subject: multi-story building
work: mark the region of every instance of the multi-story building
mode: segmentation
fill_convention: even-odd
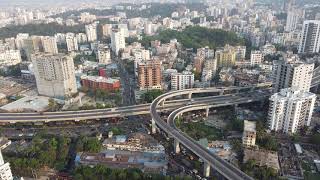
[[[88,41],[88,39],[86,34],[82,33],[77,33],[79,34],[76,34],[77,42],[80,44],[89,42]]]
[[[270,97],[270,102],[269,106],[268,119],[269,129],[275,131],[281,131],[285,133],[295,133],[301,128],[306,126],[310,126],[310,124],[316,98],[315,94],[308,92],[301,91],[294,88],[287,88],[280,91],[280,92],[275,94]]]
[[[154,60],[150,61],[147,61],[138,63],[138,83],[140,90],[157,89],[161,89],[162,87],[161,83],[162,81],[161,62],[159,61]]]
[[[171,75],[171,89],[174,90],[180,90],[192,88],[194,84],[194,74],[190,72],[186,71],[182,72],[184,73],[175,73]]]
[[[11,141],[9,141],[3,138],[1,138],[0,141],[1,141],[0,152],[0,179],[3,180],[13,180],[12,171],[11,173],[10,164],[7,162],[6,164],[4,161],[1,150],[5,148],[11,144]]]
[[[252,67],[253,66],[258,65],[262,63],[263,57],[263,56],[261,51],[251,51],[250,63]]]
[[[7,51],[0,52],[0,67],[3,66],[10,66],[18,64],[21,62],[21,55],[19,50],[5,50]]]
[[[96,41],[97,39],[97,26],[94,22],[93,24],[90,24],[85,26],[85,30],[87,37],[88,41],[91,42]]]
[[[102,64],[110,64],[111,62],[111,56],[110,49],[107,47],[102,47],[104,48],[99,48],[97,54],[98,62]]]
[[[102,26],[102,35],[105,37],[110,37],[112,32],[112,28],[113,28],[112,24],[105,24],[103,25]]]
[[[67,33],[66,36],[66,40],[67,48],[68,52],[76,51],[80,50],[79,49],[77,38],[76,38],[74,33]]]
[[[203,57],[205,56],[198,56],[194,57],[194,63],[193,61],[194,65],[195,72],[200,73],[202,72],[202,70],[205,58]]]
[[[81,82],[82,86],[87,88],[90,89],[96,90],[99,89],[109,91],[115,91],[120,89],[120,81],[117,79],[109,78],[98,76],[91,76],[83,75],[85,76],[81,76]]]
[[[201,80],[202,82],[206,82],[211,81],[216,74],[217,68],[217,60],[215,59],[209,59],[205,61],[204,66],[202,73]]]
[[[73,94],[77,92],[74,65],[72,56],[62,54],[58,54],[54,55],[50,54],[33,54],[32,59],[38,92],[41,95],[63,99],[69,97]]]
[[[42,45],[44,52],[54,54],[58,54],[58,50],[56,38],[54,37],[48,36],[46,36],[42,38]]]
[[[235,65],[236,60],[236,56],[237,54],[234,48],[230,46],[227,46],[222,49],[216,51],[217,66],[220,67],[231,67]]]
[[[298,90],[308,91],[310,90],[311,82],[313,73],[314,65],[313,63],[306,63],[301,61],[296,57],[292,57],[282,61],[274,61],[273,68],[274,81],[273,79],[274,87],[274,91],[277,92],[284,88],[294,87],[300,89]]]
[[[243,145],[248,147],[253,146],[255,146],[256,136],[256,122],[252,121],[249,121],[245,120],[244,123],[244,129],[242,139],[242,143]]]
[[[306,20],[308,21],[304,21],[302,31],[299,48],[299,53],[319,53],[320,51],[320,20]]]
[[[118,56],[119,55],[119,51],[125,48],[125,36],[121,30],[119,29],[113,29],[111,35],[111,48],[114,53]]]
[[[299,10],[291,9],[293,10],[289,10],[287,14],[286,24],[285,29],[285,31],[290,32],[296,30],[297,24],[300,17],[300,15],[298,11]]]

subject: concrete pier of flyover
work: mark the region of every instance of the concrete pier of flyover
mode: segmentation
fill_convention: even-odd
[[[203,167],[204,165],[203,173],[204,177],[209,177],[210,175],[210,170],[211,168],[209,163],[205,161],[204,162]],[[177,154],[179,154],[181,150],[179,141],[175,139],[174,140],[174,152]]]

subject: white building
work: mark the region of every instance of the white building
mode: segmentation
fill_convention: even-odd
[[[72,57],[67,55],[61,54],[54,55],[50,54],[33,54],[32,59],[38,92],[41,95],[58,98],[63,99],[69,97],[73,94],[77,92],[77,91],[74,66]]]
[[[103,47],[105,48],[100,48],[99,47],[97,56],[98,58],[98,62],[102,64],[110,64],[111,62],[111,56],[110,49],[107,47]]]
[[[44,52],[54,54],[58,54],[58,49],[56,39],[55,37],[48,36],[44,36],[42,39],[42,45]]]
[[[119,51],[125,48],[125,36],[121,30],[119,29],[114,29],[112,30],[111,39],[111,48],[114,53],[118,56],[119,55]]]
[[[0,67],[3,66],[10,66],[18,64],[21,62],[21,55],[19,50],[5,50],[7,51],[0,52]]]
[[[298,57],[290,57],[283,61],[274,61],[273,68],[273,72],[274,78],[273,82],[274,84],[274,88],[275,92],[279,92],[281,89],[285,88],[294,87],[300,90],[307,91],[307,93],[310,89],[312,77],[313,73],[314,65],[313,63],[307,63],[300,61]]]
[[[270,100],[268,116],[269,129],[276,131],[281,131],[285,133],[295,133],[301,128],[305,126],[310,126],[314,105],[316,99],[316,95],[312,93],[308,92],[301,91],[294,88],[287,88],[282,90],[278,93],[272,95],[269,100]]]
[[[184,73],[175,73],[171,75],[171,89],[174,90],[181,90],[185,89],[192,88],[194,84],[194,74],[190,72],[186,71],[182,72]]]
[[[303,26],[300,42],[299,49],[299,53],[319,53],[320,51],[320,20],[306,20],[308,21],[304,21]]]
[[[113,28],[112,24],[104,24],[102,27],[102,33],[104,37],[110,37],[112,32],[112,28]]]
[[[250,63],[252,67],[253,66],[261,64],[263,60],[263,56],[261,52],[262,51],[251,51]]]
[[[77,33],[79,34],[76,34],[77,42],[80,44],[89,42],[88,41],[88,39],[86,34],[82,33]]]
[[[285,31],[290,32],[296,30],[298,21],[300,17],[300,15],[298,11],[294,9],[289,11],[288,10],[286,23],[285,30]]]
[[[89,42],[92,42],[97,40],[97,25],[95,24],[90,24],[85,26],[85,31]]]
[[[78,42],[77,38],[76,38],[74,33],[67,33],[66,36],[66,40],[67,48],[68,52],[77,51],[79,50]]]
[[[215,59],[209,59],[205,61],[203,70],[202,71],[201,81],[204,82],[206,82],[211,81],[216,74],[217,68],[217,60]]]

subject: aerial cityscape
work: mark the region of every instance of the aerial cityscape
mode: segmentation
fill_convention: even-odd
[[[320,180],[320,98],[320,26],[320,0],[104,0],[0,0],[0,180],[199,180]]]

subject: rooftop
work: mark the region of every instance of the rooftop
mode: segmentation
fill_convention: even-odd
[[[39,96],[28,96],[8,104],[1,107],[0,106],[0,110],[2,110],[10,112],[20,112],[25,111],[34,112],[38,112],[45,111],[48,107],[48,100],[50,99],[49,97]]]
[[[112,84],[117,82],[119,81],[118,79],[108,78],[100,76],[92,76],[85,75],[81,76],[81,79],[85,79],[91,81],[104,83],[108,83]]]

